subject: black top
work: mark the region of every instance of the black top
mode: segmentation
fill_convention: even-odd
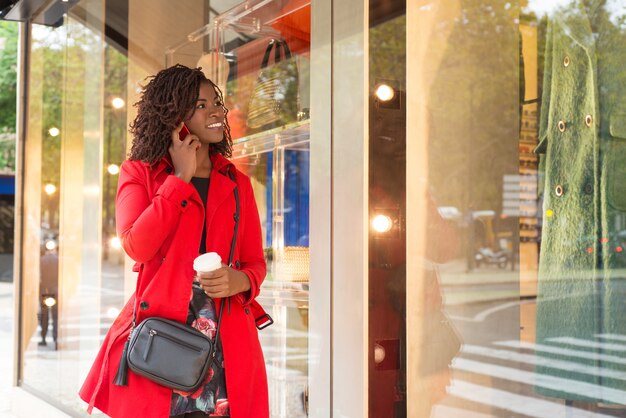
[[[215,359],[212,363],[211,370],[202,387],[193,392],[173,392],[170,410],[170,416],[197,416],[196,411],[202,411],[202,416],[221,417],[230,417],[225,377],[223,350],[220,339],[218,339],[215,349]],[[208,337],[213,338],[209,333],[217,328],[218,316],[213,299],[209,298],[201,287],[195,281],[192,287],[193,295],[189,305],[187,324],[197,329]],[[206,209],[210,179],[206,178],[192,177],[191,182],[198,192]],[[206,219],[203,228],[199,252],[201,254],[206,253]]]
[[[206,207],[208,196],[208,191],[210,182],[210,178],[192,177],[191,182],[198,192],[203,203],[206,209]],[[199,251],[199,254],[204,254],[206,251],[206,222],[204,222]]]

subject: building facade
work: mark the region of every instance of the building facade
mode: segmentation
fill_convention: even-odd
[[[13,411],[17,415],[86,416],[86,405],[76,396],[108,329],[135,288],[134,262],[124,254],[115,231],[115,197],[120,164],[127,156],[131,140],[128,130],[143,83],[160,69],[177,64],[201,68],[223,91],[234,145],[232,161],[251,178],[260,214],[268,272],[259,299],[275,323],[259,333],[267,365],[271,417],[486,417],[625,416],[626,376],[624,320],[626,220],[622,196],[626,103],[623,98],[626,1],[577,0],[554,2],[487,0],[312,0],[22,0],[6,2],[0,18],[20,21],[15,257],[16,323]]]

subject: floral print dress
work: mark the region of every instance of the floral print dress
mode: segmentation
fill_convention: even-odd
[[[222,346],[219,340],[216,349],[216,356],[208,372],[204,383],[194,392],[173,391],[170,414],[172,416],[198,411],[202,411],[209,416],[229,416],[229,406],[227,398]],[[212,339],[214,338],[217,326],[217,315],[213,299],[209,298],[195,281],[194,283],[187,323]]]

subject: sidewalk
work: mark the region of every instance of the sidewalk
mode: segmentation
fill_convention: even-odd
[[[466,268],[466,264],[465,260],[454,260],[450,262],[440,265],[439,270],[441,283],[443,286],[474,285],[480,285],[501,284],[506,283],[515,284],[519,283],[520,277],[519,266],[516,266],[515,270],[512,271],[509,264],[506,269],[501,269],[494,265],[488,265],[473,269],[469,273]]]
[[[519,299],[521,294],[520,281],[520,273],[517,266],[513,271],[508,265],[506,269],[501,269],[494,265],[482,266],[467,273],[465,260],[459,259],[439,266],[439,281],[446,305],[458,305],[487,302],[499,300],[512,300]]]
[[[0,418],[16,418],[10,413],[11,409],[10,399],[11,389],[11,383],[13,376],[13,309],[13,283],[0,282]]]

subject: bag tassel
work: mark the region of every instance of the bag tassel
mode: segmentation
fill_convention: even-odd
[[[113,384],[117,386],[128,386],[128,368],[127,355],[129,346],[130,338],[126,342],[123,349],[118,368]]]

